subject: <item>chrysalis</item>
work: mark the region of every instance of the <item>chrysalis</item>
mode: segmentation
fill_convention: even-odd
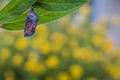
[[[33,8],[32,7],[30,13],[29,13],[27,18],[26,21],[24,32],[24,36],[27,37],[32,36],[35,32],[38,21],[38,16],[35,12]]]

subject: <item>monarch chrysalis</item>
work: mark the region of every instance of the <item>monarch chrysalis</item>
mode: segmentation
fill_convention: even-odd
[[[26,21],[24,32],[24,36],[27,37],[32,36],[35,32],[38,21],[38,16],[35,12],[33,8],[32,7],[30,13],[29,13],[27,18]]]

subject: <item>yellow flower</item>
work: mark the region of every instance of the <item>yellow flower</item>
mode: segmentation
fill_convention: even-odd
[[[99,46],[103,45],[103,41],[101,36],[97,35],[93,37],[93,44],[97,46]]]
[[[29,53],[28,58],[30,60],[38,61],[39,55],[37,53],[33,52],[31,53]]]
[[[36,32],[37,36],[35,36],[39,39],[38,42],[40,39],[44,39],[43,40],[48,38],[48,30],[46,26],[45,25],[41,25],[37,27]]]
[[[28,60],[25,65],[26,70],[27,70],[32,73],[39,74],[43,74],[44,73],[46,69],[44,65],[40,64],[39,62],[34,59],[30,59],[32,60]]]
[[[111,52],[113,48],[114,44],[113,46],[112,41],[108,40],[104,42],[103,47],[104,51],[109,52]]]
[[[15,76],[14,72],[10,71],[6,71],[8,72],[5,72],[4,77],[5,75],[5,80],[15,80]]]
[[[113,64],[110,63],[104,66],[107,71],[113,78],[118,79],[120,78],[120,67],[118,66],[113,65]]]
[[[19,66],[23,63],[23,59],[24,60],[22,55],[18,54],[17,54],[13,57],[12,61],[15,66]]]
[[[36,30],[36,33],[41,34],[41,32],[47,32],[47,27],[44,25],[39,25]]]
[[[81,66],[76,64],[75,64],[71,66],[70,69],[71,74],[73,78],[77,79],[81,78],[83,74],[83,70]]]
[[[71,79],[70,75],[66,72],[60,72],[58,75],[58,79],[56,80],[71,80]]]
[[[83,59],[87,61],[93,61],[94,59],[94,55],[91,49],[87,48],[75,48],[73,51],[73,57],[77,59]]]
[[[59,60],[57,56],[53,55],[51,56],[49,56],[45,63],[46,63],[46,66],[51,69],[53,69],[57,68],[58,64],[59,64]]]
[[[12,77],[6,77],[5,80],[16,80]]]
[[[88,77],[87,80],[97,80],[97,78],[93,77]]]
[[[39,66],[38,73],[41,74],[45,73],[46,69],[44,65],[43,64],[39,64]]]
[[[52,49],[50,42],[46,42],[42,44],[41,43],[40,50],[41,52],[45,54],[49,53]]]
[[[28,46],[28,40],[26,38],[22,37],[18,39],[15,44],[16,49],[21,50],[23,50],[27,48]]]
[[[73,50],[73,57],[77,59],[79,59],[84,58],[81,48],[77,48]]]
[[[5,59],[9,58],[11,54],[11,50],[7,48],[2,48],[1,51],[1,55],[0,53],[1,59]]]
[[[62,47],[61,45],[56,44],[52,44],[52,51],[57,52],[61,51]]]

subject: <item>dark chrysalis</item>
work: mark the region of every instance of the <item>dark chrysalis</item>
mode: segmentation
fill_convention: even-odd
[[[26,18],[26,22],[24,32],[24,36],[27,37],[31,36],[35,33],[36,27],[38,23],[38,16],[35,12],[33,8],[31,8],[30,14],[29,12],[27,19]]]

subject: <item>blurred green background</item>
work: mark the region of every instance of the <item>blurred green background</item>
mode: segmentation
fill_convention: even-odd
[[[42,25],[38,26],[36,32],[34,36],[30,38],[25,38],[23,35],[23,31],[12,31],[0,30],[0,80],[120,80],[120,49],[116,48],[111,39],[106,38],[107,30],[109,29],[108,25],[105,21],[101,21],[99,25],[94,25],[89,23],[90,7],[89,5],[85,5],[79,10],[78,10],[77,14],[69,15],[61,19],[45,25]],[[79,21],[80,24],[79,27],[76,27],[73,22],[73,18],[75,15],[79,15],[79,11],[82,15],[82,22]]]

